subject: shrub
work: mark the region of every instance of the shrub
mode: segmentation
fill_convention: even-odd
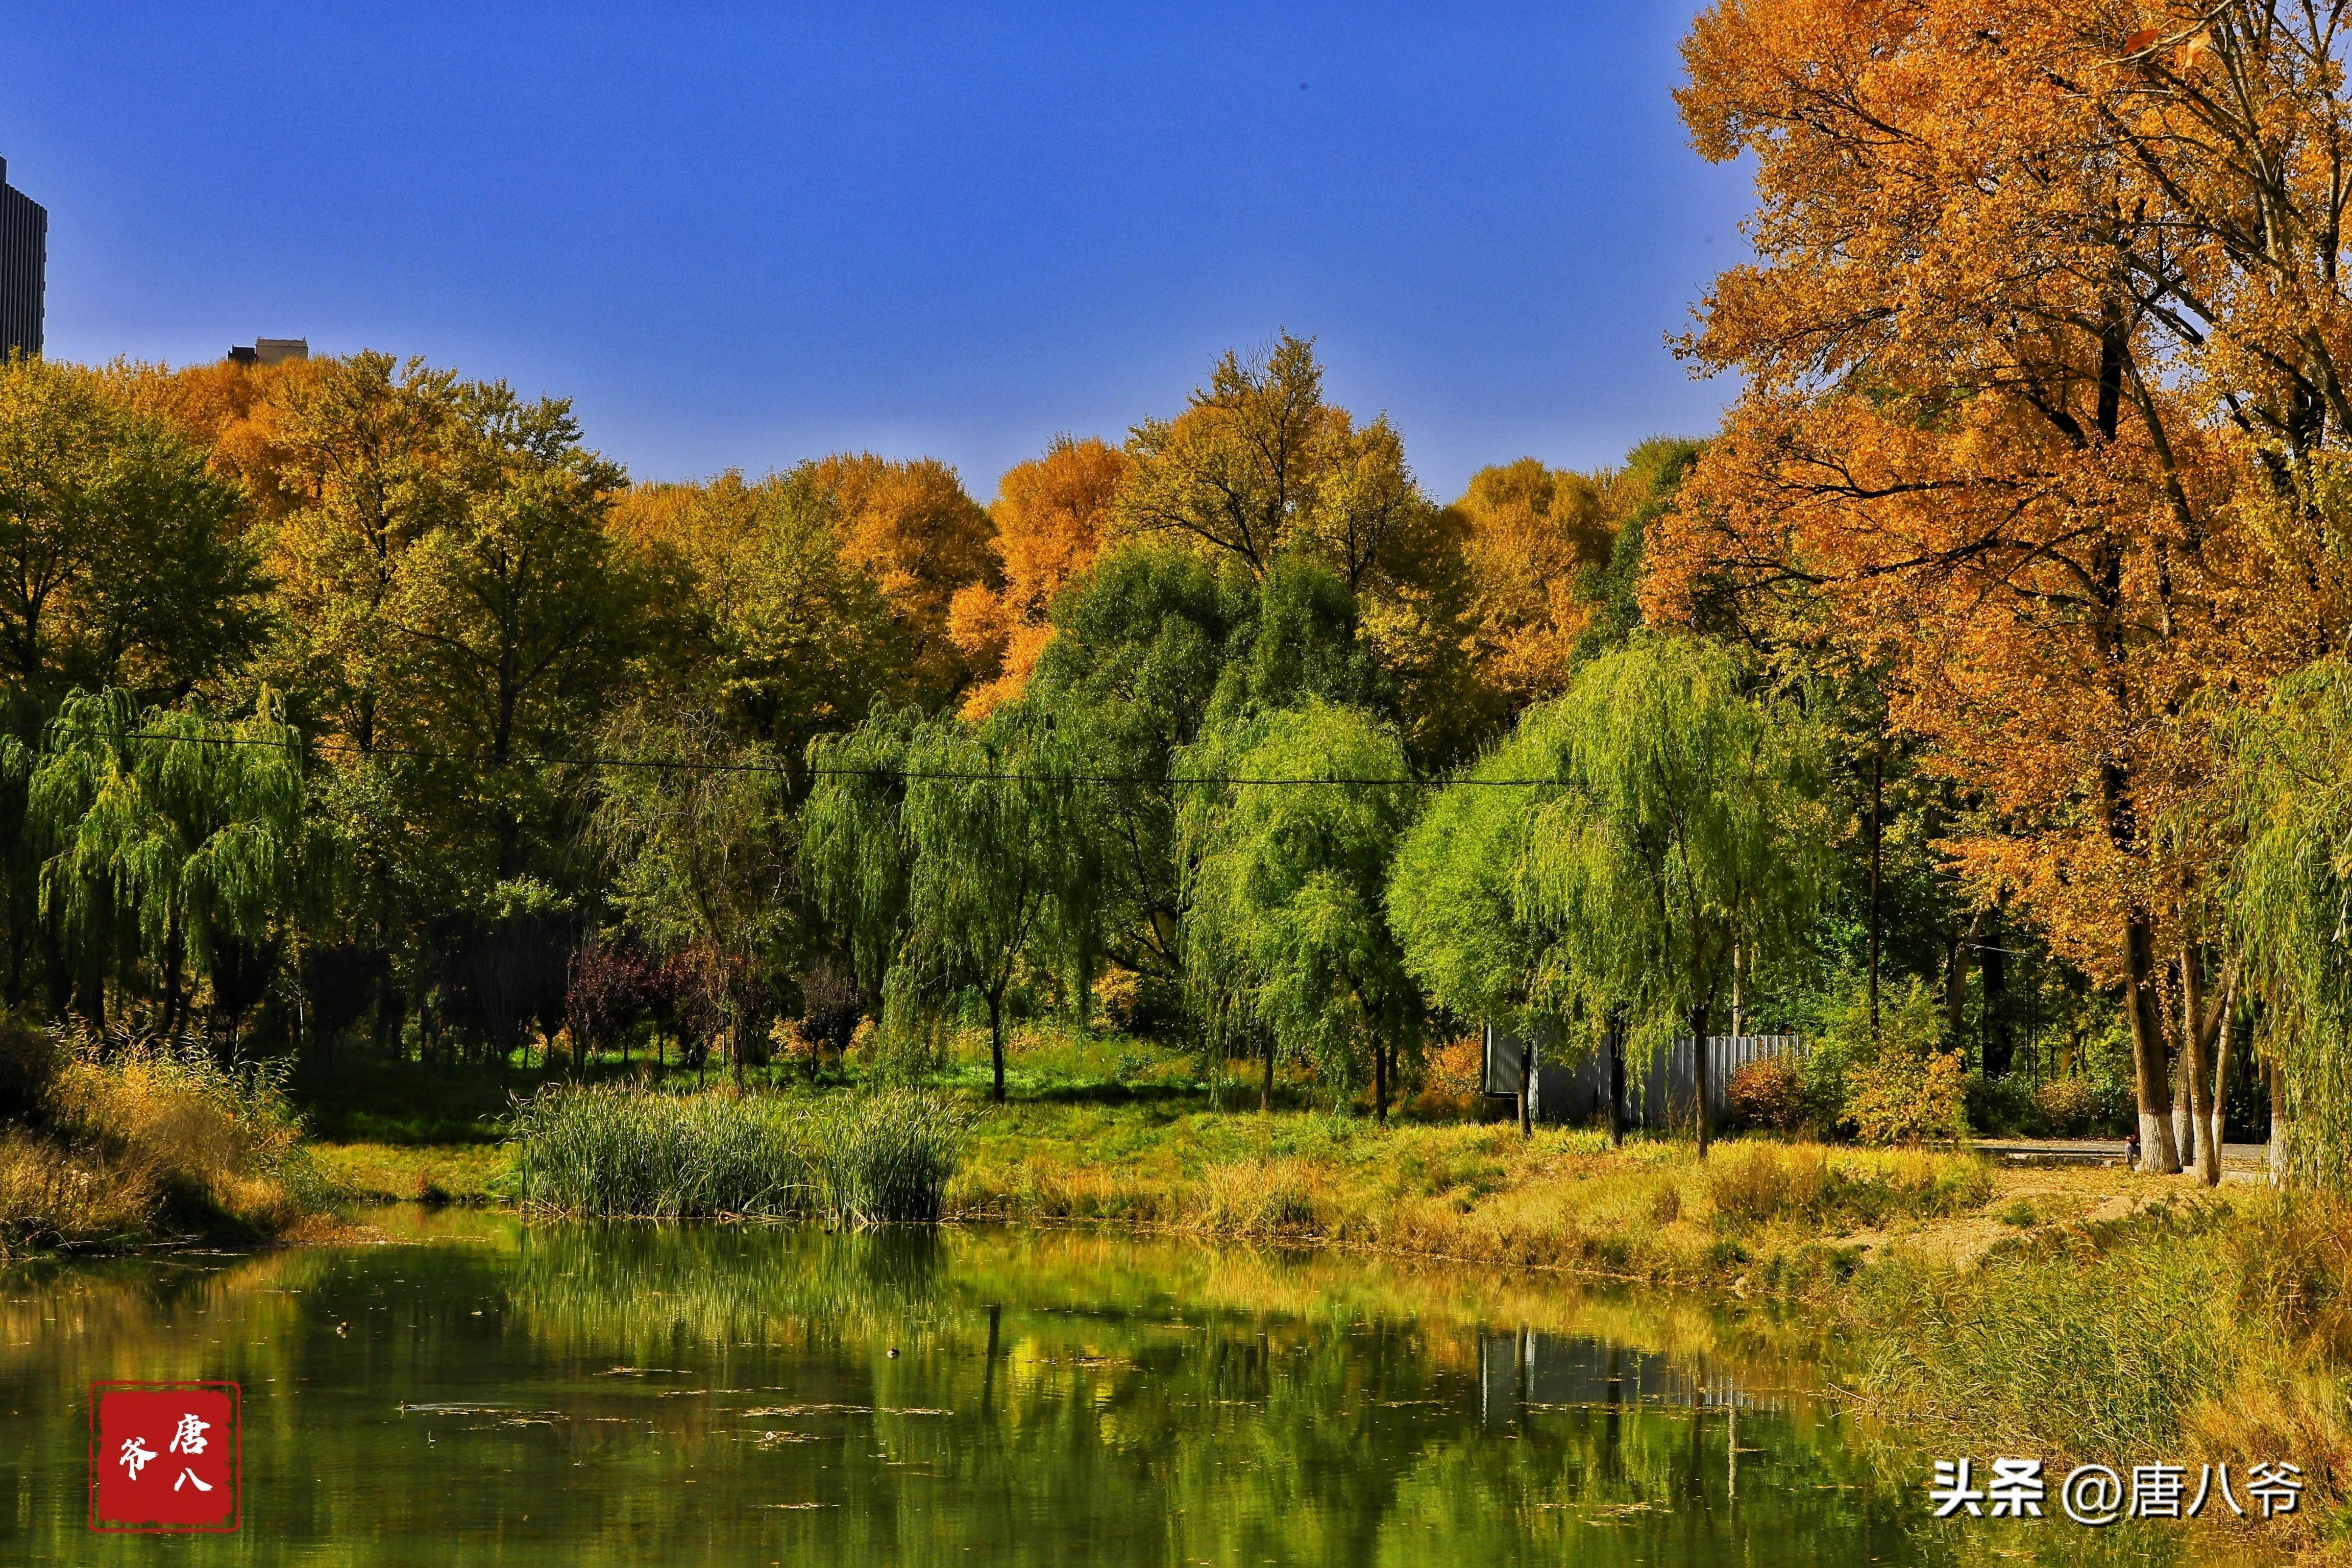
[[[2047,1080],[2033,1090],[2034,1102],[2049,1131],[2062,1136],[2078,1136],[2089,1130],[2098,1119],[2101,1108],[2095,1087],[2081,1078],[2070,1077]]]
[[[1744,1063],[1733,1075],[1725,1090],[1735,1115],[1747,1127],[1788,1134],[1802,1132],[1814,1123],[1816,1114],[1804,1073],[1801,1057],[1792,1051]]]
[[[1885,997],[1874,1030],[1866,989],[1858,986],[1832,1017],[1809,1055],[1808,1066],[1823,1126],[1850,1126],[1863,1141],[1880,1143],[1910,1142],[1957,1137],[1964,1133],[1967,1077],[1959,1053],[1943,1049],[1943,1011],[1927,987],[1915,978],[1903,992]]]
[[[821,1065],[822,1051],[829,1047],[837,1058],[847,1056],[863,1018],[864,998],[847,964],[827,958],[810,967],[802,981],[803,1009],[793,1037],[808,1050],[812,1072]]]
[[[1422,1088],[1402,1107],[1402,1112],[1413,1119],[1430,1121],[1474,1120],[1484,1107],[1484,1049],[1480,1037],[1467,1034],[1430,1050],[1423,1058]]]
[[[1135,971],[1112,964],[1094,980],[1094,998],[1106,1017],[1119,1030],[1133,1033],[1145,1020],[1144,987],[1142,977]]]
[[[1966,1133],[1965,1104],[1967,1076],[1958,1053],[1937,1051],[1920,1056],[1884,1049],[1877,1057],[1850,1068],[1847,1114],[1862,1141],[1884,1144],[1956,1140]]]
[[[554,1086],[520,1106],[512,1136],[523,1201],[571,1213],[669,1217],[722,1215],[822,1218],[833,1225],[936,1221],[973,1119],[961,1102],[936,1093],[904,1088],[821,1099],[739,1098],[720,1090],[678,1095],[614,1086]]]
[[[1932,994],[1918,980],[1886,996],[1874,1028],[1867,984],[1856,979],[1841,1002],[1830,1007],[1801,1064],[1809,1131],[1824,1137],[1839,1131],[1858,1131],[1854,1098],[1864,1086],[1876,1080],[1878,1091],[1867,1104],[1875,1123],[1885,1108],[1885,1075],[1871,1070],[1885,1058],[1925,1058],[1942,1047],[1943,1014]]]
[[[1968,1123],[1979,1131],[2032,1136],[2048,1131],[2050,1122],[2040,1108],[2031,1080],[2019,1074],[1990,1078],[1972,1072],[1967,1079],[1965,1102]]]

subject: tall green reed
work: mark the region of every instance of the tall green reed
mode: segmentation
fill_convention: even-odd
[[[557,1086],[520,1105],[511,1136],[524,1203],[573,1214],[680,1217],[726,1215],[822,1220],[840,1226],[938,1220],[974,1114],[961,1102],[934,1092],[901,1088],[853,1096],[763,1098],[714,1092],[677,1095],[613,1086]]]

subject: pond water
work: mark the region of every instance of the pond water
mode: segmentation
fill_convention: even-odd
[[[1926,1518],[1927,1451],[1876,1433],[1824,1401],[1799,1326],[1664,1299],[1585,1295],[1563,1280],[1323,1255],[1285,1256],[1081,1233],[897,1232],[843,1236],[784,1227],[530,1224],[496,1214],[385,1211],[380,1245],[0,1269],[0,1561],[53,1563],[297,1563],[1362,1564],[1954,1563],[2042,1554],[2075,1563],[2163,1556],[2164,1539],[2051,1521],[1956,1530]],[[234,1536],[92,1536],[87,1520],[88,1386],[93,1379],[237,1379],[244,1388],[245,1524]]]

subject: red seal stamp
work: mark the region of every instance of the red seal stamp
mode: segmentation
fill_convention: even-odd
[[[98,1382],[91,1385],[89,1471],[89,1524],[92,1531],[133,1532],[235,1531],[240,1525],[240,1385],[231,1381],[173,1383]]]

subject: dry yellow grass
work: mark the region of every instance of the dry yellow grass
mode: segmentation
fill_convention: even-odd
[[[1843,1276],[1860,1257],[1846,1237],[1865,1228],[1923,1224],[1979,1209],[1993,1193],[1992,1175],[1978,1159],[1958,1154],[1734,1142],[1703,1162],[1683,1142],[1635,1141],[1612,1152],[1596,1132],[1544,1129],[1527,1141],[1510,1125],[1396,1126],[1387,1130],[1311,1113],[1159,1114],[1111,1109],[1024,1106],[996,1114],[982,1131],[950,1193],[950,1213],[963,1219],[1101,1222],[1286,1244],[1325,1244],[1661,1280],[1794,1289]]]
[[[34,1117],[0,1136],[0,1255],[51,1247],[98,1248],[126,1247],[199,1236],[214,1239],[253,1239],[278,1235],[320,1212],[328,1192],[302,1144],[300,1124],[267,1075],[226,1070],[196,1049],[129,1044],[102,1056],[93,1048],[60,1049],[40,1066]]]

